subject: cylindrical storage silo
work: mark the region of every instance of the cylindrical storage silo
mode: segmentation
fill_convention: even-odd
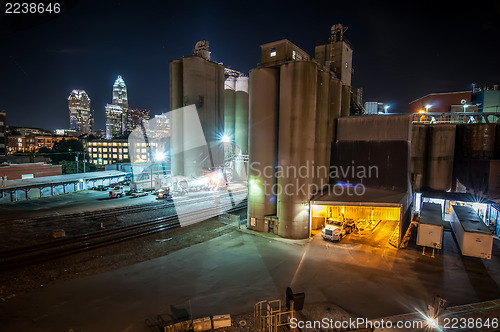
[[[446,191],[450,190],[452,185],[455,141],[456,126],[451,124],[440,124],[436,125],[431,125],[428,130],[428,150],[427,175],[426,177],[427,187],[433,190]]]
[[[283,171],[277,176],[278,188],[278,216],[279,220],[278,233],[281,237],[292,238],[307,238],[309,234],[309,203],[311,192],[314,187],[314,175],[310,171],[315,157],[316,115],[317,75],[318,71],[315,63],[307,61],[293,61],[280,66],[280,96],[279,119],[278,166]]]
[[[264,217],[268,215],[276,215],[277,211],[276,206],[276,180],[275,171],[278,143],[278,124],[279,84],[279,70],[271,68],[258,68],[251,70],[250,75],[249,130],[248,152],[249,158],[248,183],[249,187],[248,194],[248,228],[260,231],[266,231]]]
[[[329,97],[330,79],[330,73],[326,71],[322,70],[318,72],[316,112],[317,116],[316,126],[315,149],[315,157],[313,161],[312,171],[315,171],[315,182],[319,189],[328,184],[328,180],[330,161],[330,157],[331,141],[328,134],[329,126],[329,106],[330,101]]]
[[[341,115],[342,117],[349,116],[350,114],[350,104],[351,88],[350,86],[342,85],[342,91],[341,110]]]
[[[427,145],[427,126],[420,124],[413,124],[412,129],[411,152],[411,172],[413,180],[413,189],[416,191],[420,191],[422,187],[425,176],[426,163]]]
[[[224,133],[229,137],[231,142],[234,142],[235,138],[235,133],[234,129],[235,125],[235,109],[236,81],[236,77],[230,76],[225,80],[224,89]]]
[[[463,135],[461,135],[462,131],[457,131],[461,137],[462,147],[464,149],[463,154],[465,158],[485,160],[491,159],[494,157],[495,143],[495,138],[496,124],[477,123],[479,124],[468,124],[464,126]]]
[[[183,107],[183,65],[181,60],[174,60],[170,62],[170,108],[171,112],[170,114],[171,120],[170,133],[171,131],[170,140],[171,166],[171,173],[175,176],[184,174],[183,163],[183,119],[181,111],[175,112],[174,110]]]
[[[330,99],[329,122],[329,136],[332,142],[335,142],[336,138],[336,124],[337,120],[341,115],[342,86],[341,82],[337,79],[332,77],[330,79]]]
[[[235,98],[235,143],[237,147],[239,147],[242,155],[248,155],[248,113],[249,107],[248,82],[248,77],[239,77],[236,79],[235,88],[236,93]]]

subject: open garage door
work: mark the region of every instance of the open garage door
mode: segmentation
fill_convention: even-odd
[[[387,206],[371,206],[367,205],[363,206],[341,205],[326,205],[312,204],[311,223],[311,235],[313,236],[319,233],[326,227],[329,229],[336,229],[340,226],[340,235],[333,238],[335,241],[339,236],[341,243],[363,243],[378,247],[387,246],[392,235],[398,232],[401,218],[401,207]]]

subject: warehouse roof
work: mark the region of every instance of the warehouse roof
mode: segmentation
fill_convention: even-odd
[[[11,180],[4,181],[0,187],[0,190],[23,189],[23,188],[38,187],[57,185],[68,183],[73,183],[83,181],[88,181],[125,176],[130,173],[114,170],[109,171],[89,172],[84,173],[70,174],[54,176],[41,177],[25,179]]]

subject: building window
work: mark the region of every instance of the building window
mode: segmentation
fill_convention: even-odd
[[[272,57],[276,56],[277,52],[276,53],[276,48],[272,48],[270,52],[270,56]]]
[[[97,158],[97,154],[93,154],[92,156],[93,158]]]
[[[117,154],[113,154],[113,159],[117,159]]]
[[[118,149],[114,148],[113,147],[112,152],[116,152],[115,153],[118,151],[116,150]]]
[[[296,52],[294,49],[292,52],[292,59],[294,59],[295,61],[296,57]]]
[[[97,148],[94,147],[92,150],[93,152],[97,152]]]
[[[123,149],[123,151],[124,153],[128,153],[128,149],[126,148],[127,149]]]

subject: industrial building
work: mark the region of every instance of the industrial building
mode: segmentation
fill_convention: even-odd
[[[352,59],[352,50],[343,37],[344,28],[340,24],[332,27],[329,43],[316,47],[316,60],[288,40],[283,40],[261,45],[261,65],[250,72],[249,158],[248,228],[259,231],[272,232],[286,238],[308,238],[310,230],[310,217],[309,208],[311,197],[329,184],[329,172],[315,172],[330,168],[331,144],[336,138],[336,119],[350,114]],[[311,170],[300,176],[295,176],[279,171],[292,172],[301,167]]]
[[[243,156],[247,154],[248,120],[248,77],[237,71],[225,68],[222,64],[210,61],[209,41],[201,41],[196,44],[193,55],[185,56],[181,59],[170,61],[170,84],[171,156],[172,175],[199,176],[206,170],[225,166],[229,157],[235,155]],[[187,148],[197,126],[188,119],[188,114],[179,109],[193,104],[196,108],[196,123],[199,119],[205,145],[192,148]],[[239,167],[241,177],[246,179],[246,172]]]
[[[68,98],[68,102],[70,122],[70,130],[74,130],[81,134],[87,134],[92,131],[94,119],[93,114],[90,107],[91,101],[87,93],[83,90],[73,90],[70,94]]]

